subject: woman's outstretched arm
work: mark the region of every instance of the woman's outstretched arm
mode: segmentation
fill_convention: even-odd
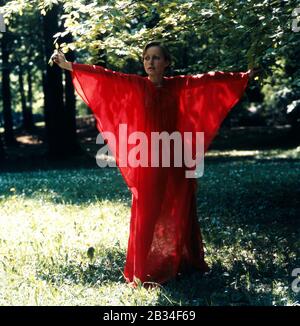
[[[78,76],[77,72],[81,72],[82,74],[87,73],[85,74],[102,75],[97,77],[101,79],[101,76],[110,79],[112,78],[111,82],[117,83],[117,78],[121,80],[122,82],[126,84],[130,83],[132,87],[137,81],[138,83],[143,81],[143,78],[141,76],[134,74],[128,74],[111,70],[98,65],[88,64],[83,64],[74,62],[70,62],[66,60],[65,55],[60,51],[55,50],[50,59],[57,64],[60,68],[68,70],[72,72],[72,77]]]
[[[65,69],[70,71],[74,70],[72,68],[72,63],[67,61],[64,54],[63,53],[59,51],[60,52],[55,52],[51,57],[51,58],[60,68]]]

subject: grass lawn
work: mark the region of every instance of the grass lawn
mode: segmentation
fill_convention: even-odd
[[[198,213],[206,248],[206,259],[212,270],[210,274],[201,277],[196,273],[153,289],[146,289],[140,286],[134,290],[124,283],[122,273],[125,259],[129,227],[131,197],[117,169],[109,168],[79,168],[0,173],[0,305],[299,305],[299,295],[292,291],[292,270],[300,267],[299,253],[300,241],[299,232],[300,200],[299,173],[300,169],[299,150],[295,150],[225,151],[212,150],[206,159],[204,176],[199,179],[198,198]],[[92,246],[95,250],[93,258],[86,253]]]

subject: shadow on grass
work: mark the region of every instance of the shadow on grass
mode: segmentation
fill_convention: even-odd
[[[235,288],[236,279],[240,278],[240,272],[234,277],[233,273],[227,274],[221,264],[215,263],[212,267],[212,271],[207,275],[202,275],[196,272],[188,276],[182,276],[182,278],[168,282],[163,288],[160,296],[158,300],[158,305],[186,305],[191,306],[230,305],[251,305],[253,302],[251,291],[245,287]]]
[[[51,202],[55,204],[64,204],[79,205],[99,201],[106,200],[114,202],[121,201],[125,204],[130,205],[131,201],[131,194],[124,181],[119,171],[115,168],[104,168],[106,169],[94,168],[96,169],[64,170],[36,171],[32,173],[28,172],[9,174],[3,175],[1,182],[0,198],[18,197],[35,200],[43,200]]]
[[[261,306],[282,305],[288,302],[297,302],[297,296],[291,289],[292,278],[290,276],[282,266],[272,266],[272,270],[276,270],[281,272],[281,277],[269,271],[264,271],[264,267],[258,267],[251,263],[247,264],[237,261],[232,265],[231,270],[225,269],[221,262],[216,261],[213,265],[209,274],[202,275],[196,272],[189,275],[184,275],[181,279],[173,280],[164,285],[157,302],[158,305],[209,306],[243,306],[247,305],[254,306]],[[279,293],[280,286],[275,289],[277,282],[288,285]]]
[[[125,183],[118,168],[91,168],[52,170],[15,173],[2,174],[0,196],[6,198],[13,196],[18,196],[33,199],[45,199],[55,203],[79,204],[90,203],[91,201],[104,199],[114,201],[122,200],[130,206],[131,198],[131,194]],[[206,194],[207,200],[214,206],[218,202],[226,197],[231,198],[228,202],[223,201],[222,205],[230,204],[232,209],[232,199],[236,201],[236,195],[233,191],[238,191],[238,195],[244,203],[244,208],[250,205],[257,207],[257,197],[260,202],[264,197],[266,201],[266,206],[286,205],[286,203],[299,203],[299,186],[297,189],[297,180],[286,180],[282,179],[278,185],[273,183],[271,191],[272,197],[271,199],[269,186],[272,173],[277,174],[282,170],[282,164],[291,164],[285,167],[291,170],[297,169],[293,164],[298,164],[298,160],[285,159],[271,160],[244,159],[222,158],[208,158],[209,165],[221,170],[216,170],[211,176],[216,176],[220,172],[222,177],[226,177],[229,181],[228,185],[222,185],[222,196],[220,199],[220,192],[216,193],[210,193],[209,189],[202,191],[201,195]],[[263,183],[258,177],[246,182],[241,178],[239,188],[234,188],[230,189],[230,177],[222,174],[223,164],[231,164],[235,164],[227,170],[233,171],[237,168],[245,168],[249,167],[249,172],[246,172],[251,176],[261,169],[262,164],[256,167],[255,163],[263,163],[266,171],[270,165],[270,178]],[[204,183],[210,184],[210,177],[204,174]],[[276,168],[271,165],[275,163],[279,163]],[[283,193],[283,187],[288,191]],[[238,204],[241,210],[241,200]],[[288,190],[293,188],[293,193]],[[203,183],[200,179],[201,188]],[[249,189],[254,191],[249,193]]]

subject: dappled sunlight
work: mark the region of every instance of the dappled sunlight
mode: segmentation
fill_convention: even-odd
[[[43,142],[38,138],[32,135],[21,135],[23,136],[16,137],[16,139],[20,144],[33,145],[42,144]]]
[[[85,206],[61,204],[53,204],[40,200],[16,198],[12,197],[1,204],[0,209],[0,238],[11,243],[22,243],[27,244],[34,240],[42,243],[41,250],[48,250],[49,246],[43,246],[47,243],[49,245],[59,242],[60,246],[69,247],[80,249],[93,245],[98,242],[108,246],[113,246],[117,240],[125,246],[126,240],[123,230],[124,225],[128,225],[129,221],[129,208],[121,203],[115,202],[103,201],[95,202]]]
[[[1,203],[0,210],[0,249],[2,257],[0,268],[0,277],[1,289],[14,292],[14,301],[10,304],[54,304],[62,300],[60,304],[71,298],[71,293],[75,293],[73,300],[77,301],[75,294],[80,286],[82,292],[93,294],[94,300],[101,285],[113,282],[118,282],[119,286],[123,284],[122,270],[125,259],[125,252],[128,239],[129,217],[129,208],[121,203],[105,200],[83,205],[54,204],[40,199],[28,199],[16,196],[12,196]],[[74,284],[70,293],[63,294],[60,289],[66,287],[70,282]],[[89,247],[95,247],[95,256],[92,260],[86,255]],[[87,304],[86,299],[81,296],[82,304]],[[8,303],[0,300],[0,304]],[[15,284],[21,284],[16,289]],[[102,301],[98,304],[107,304]]]
[[[223,150],[222,151],[216,150],[212,150],[205,155],[208,157],[226,157],[228,156],[233,157],[237,157],[252,156],[256,155],[260,152],[257,150],[229,150],[231,151]]]
[[[17,301],[20,306],[81,306],[118,306],[127,305],[138,306],[147,303],[154,306],[158,301],[160,290],[158,289],[147,290],[144,288],[138,288],[139,295],[136,294],[137,290],[132,288],[123,282],[113,282],[102,285],[89,285],[75,284],[66,282],[59,285],[50,283],[41,279],[32,277],[29,279],[14,279],[14,285],[7,283],[1,285],[2,291],[14,293],[8,299],[0,298],[0,305],[15,305]]]
[[[206,153],[206,157],[211,158],[209,157],[216,158],[221,157],[221,158],[225,157],[236,158],[245,157],[243,158],[264,159],[300,159],[300,146],[292,149],[275,149],[253,150],[212,150]]]

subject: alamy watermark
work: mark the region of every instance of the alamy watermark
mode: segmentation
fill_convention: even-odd
[[[292,13],[292,16],[297,18],[292,20],[292,31],[295,32],[299,32],[300,30],[300,24],[299,26],[300,21],[299,16],[300,18],[300,8],[295,8]]]
[[[300,292],[300,268],[297,268],[293,269],[292,273],[292,277],[296,277],[295,278],[292,283],[291,286],[291,287],[293,291],[293,292],[298,293]]]
[[[0,32],[5,32],[6,31],[6,27],[4,22],[4,18],[3,14],[0,14]]]
[[[118,166],[121,167],[181,167],[185,169],[185,174],[186,178],[198,178],[203,176],[204,166],[204,132],[183,132],[175,131],[170,134],[166,131],[158,132],[151,132],[149,137],[146,133],[139,131],[133,132],[128,135],[127,124],[120,124],[118,132],[118,142],[115,134],[109,131],[102,132],[96,139],[96,144],[105,144],[97,153],[96,160],[98,167],[117,167],[116,161],[109,161],[101,159],[104,155],[118,153]]]

